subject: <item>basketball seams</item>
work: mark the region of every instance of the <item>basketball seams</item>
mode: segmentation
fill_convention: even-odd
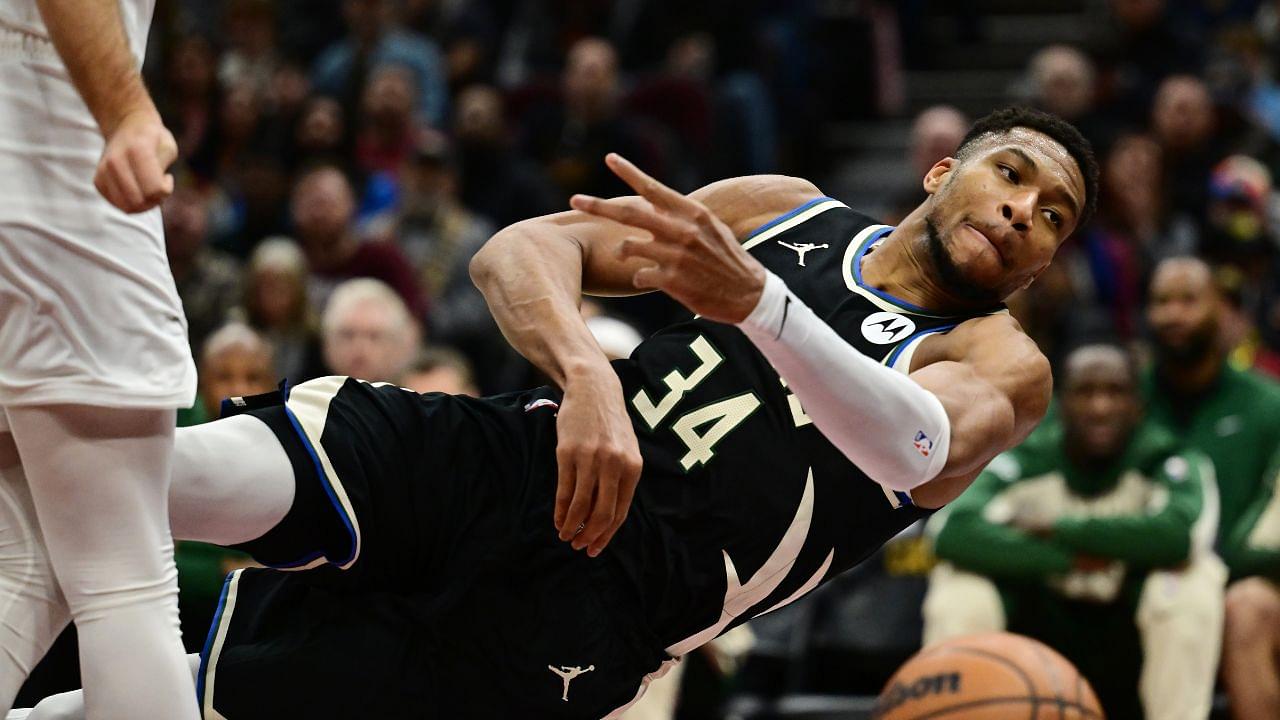
[[[948,714],[987,706],[1020,703],[1025,702],[1031,704],[1033,712],[1039,702],[1055,702],[1050,698],[1034,696],[1005,696],[966,701],[943,708],[928,711],[924,714],[912,716],[904,720],[935,720],[939,718],[945,718]],[[1061,703],[1069,708],[1079,711],[1085,720],[1102,720],[1103,716],[1099,715],[1089,708],[1065,700]]]
[[[1052,690],[1059,708],[1059,720],[1066,720],[1065,697],[1063,697],[1065,689],[1058,671],[1059,669],[1053,661],[1052,657],[1046,654],[1041,646],[1034,644],[1029,646],[1040,661],[1041,666],[1045,671],[1052,684]],[[1081,677],[1077,670],[1076,677]]]

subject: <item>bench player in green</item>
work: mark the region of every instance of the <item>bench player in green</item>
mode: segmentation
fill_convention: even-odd
[[[1020,446],[996,458],[963,496],[940,515],[935,549],[942,562],[934,571],[925,603],[926,644],[973,632],[1008,629],[1042,639],[1074,661],[1095,688],[1110,717],[1188,720],[1206,718],[1211,704],[1222,619],[1223,563],[1212,553],[1218,504],[1212,466],[1203,454],[1182,451],[1174,436],[1142,416],[1134,364],[1119,347],[1091,344],[1068,355],[1060,397],[1060,414]]]
[[[1226,595],[1226,626],[1222,658],[1222,674],[1235,717],[1245,720],[1269,720],[1280,717],[1280,591],[1273,582],[1280,573],[1280,544],[1272,515],[1276,462],[1280,457],[1280,385],[1256,373],[1231,367],[1217,338],[1221,304],[1209,266],[1196,258],[1176,258],[1161,263],[1153,274],[1147,316],[1153,332],[1156,362],[1143,378],[1150,416],[1175,432],[1187,446],[1202,451],[1213,460],[1221,496],[1221,517],[1217,549],[1230,568],[1231,581]]]

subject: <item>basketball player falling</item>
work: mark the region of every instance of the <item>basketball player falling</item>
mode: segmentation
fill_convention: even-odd
[[[797,178],[751,177],[720,181],[683,197],[614,155],[607,164],[640,195],[606,200],[575,196],[576,210],[519,223],[496,235],[473,262],[473,274],[510,341],[555,380],[556,386],[485,399],[414,393],[346,378],[323,378],[272,395],[231,399],[234,417],[179,432],[170,512],[177,536],[238,545],[272,568],[232,573],[197,675],[205,718],[351,717],[616,718],[679,657],[738,624],[788,603],[864,559],[893,534],[956,497],[989,459],[1024,438],[1045,411],[1050,392],[1049,364],[1000,305],[1004,297],[1032,282],[1095,203],[1096,167],[1086,143],[1071,126],[1039,112],[1006,109],[977,122],[954,157],[938,162],[923,180],[930,197],[897,228],[877,224]],[[630,293],[661,288],[699,315],[649,337],[629,358],[608,364],[576,311],[580,293]],[[73,695],[45,700],[31,717],[75,717]]]

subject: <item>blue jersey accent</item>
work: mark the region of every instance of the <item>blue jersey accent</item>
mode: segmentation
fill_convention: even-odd
[[[748,240],[752,237],[772,227],[793,217],[817,204],[828,201],[831,201],[835,199],[825,196],[821,196],[807,202],[788,212],[773,219],[757,228],[749,233],[744,240]]]
[[[354,559],[357,548],[355,530],[352,522],[345,509],[338,500],[333,490],[331,481],[328,477],[310,440],[292,411],[285,403],[284,407],[285,413],[311,459],[325,492],[347,531],[350,541],[350,554],[342,560],[328,559],[331,563],[341,566],[349,563]],[[301,561],[295,561],[297,565],[279,566],[282,567],[294,567],[305,563],[323,554],[318,552]]]
[[[216,611],[206,638],[200,657],[199,671],[196,680],[196,691],[198,706],[203,714],[205,682],[210,653],[224,613],[230,585],[233,578],[238,571],[233,571],[226,576],[217,605]]]
[[[958,323],[954,323],[947,325],[924,329],[913,334],[898,344],[890,354],[885,361],[885,365],[892,366],[906,347],[914,340],[924,335],[935,333],[941,333],[946,332],[956,327]]]

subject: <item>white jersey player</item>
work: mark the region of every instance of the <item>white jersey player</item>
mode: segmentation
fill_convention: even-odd
[[[166,508],[173,444],[174,409],[193,402],[195,378],[181,306],[167,264],[157,204],[172,190],[173,179],[164,172],[177,153],[173,137],[164,127],[138,73],[155,0],[4,0],[0,5],[0,711],[8,708],[23,680],[70,618],[79,626],[82,672],[93,718],[196,718],[193,682],[184,662],[177,626],[176,579]]]

